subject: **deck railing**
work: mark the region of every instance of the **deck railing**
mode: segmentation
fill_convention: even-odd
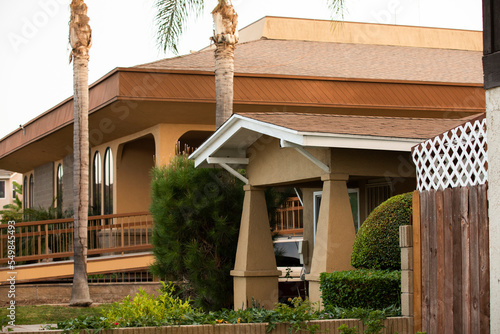
[[[276,210],[276,221],[275,232],[278,232],[280,234],[301,234],[303,231],[303,208],[298,197],[291,197],[286,200],[285,204]]]
[[[152,218],[149,212],[105,215],[88,217],[88,256],[90,257],[146,251],[152,248],[151,242]],[[15,259],[16,265],[63,260],[73,256],[73,248],[74,218],[61,219],[31,222],[15,223]],[[0,265],[5,266],[9,261],[9,234],[9,225],[4,224],[0,226]]]

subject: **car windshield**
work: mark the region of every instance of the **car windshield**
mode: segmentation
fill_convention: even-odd
[[[299,246],[297,241],[292,241],[288,242],[282,242],[274,243],[274,249],[276,258],[276,262],[278,267],[297,267],[301,266],[300,261],[300,257],[298,251]]]

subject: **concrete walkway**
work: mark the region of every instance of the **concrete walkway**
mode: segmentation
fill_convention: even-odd
[[[35,324],[37,325],[24,325],[6,326],[2,329],[4,333],[11,332],[32,332],[47,331],[46,327],[50,325],[43,324],[45,325]],[[55,327],[57,325],[53,324],[51,326]]]

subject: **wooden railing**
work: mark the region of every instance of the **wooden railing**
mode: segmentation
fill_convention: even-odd
[[[106,215],[89,217],[88,224],[88,253],[89,257],[146,251],[152,248],[151,242],[152,218],[149,212]],[[63,260],[73,256],[73,248],[74,218],[41,221],[16,223],[14,232],[15,240],[15,265]],[[9,260],[8,244],[10,235],[9,230],[10,225],[2,224],[0,228],[0,265],[5,266]]]
[[[276,210],[276,219],[277,223],[275,227],[275,232],[278,232],[280,234],[301,234],[303,231],[303,208],[300,202],[298,197],[291,197],[287,199],[284,205]]]

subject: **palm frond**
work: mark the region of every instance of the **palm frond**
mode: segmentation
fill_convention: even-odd
[[[339,15],[342,20],[344,17],[344,10],[345,12],[344,0],[327,0],[327,4],[330,11],[331,17],[332,19],[336,19]]]
[[[157,39],[158,47],[165,52],[169,50],[178,55],[178,43],[180,38],[191,15],[199,16],[204,10],[204,0],[156,0],[155,5],[157,12],[155,20],[157,31]]]

